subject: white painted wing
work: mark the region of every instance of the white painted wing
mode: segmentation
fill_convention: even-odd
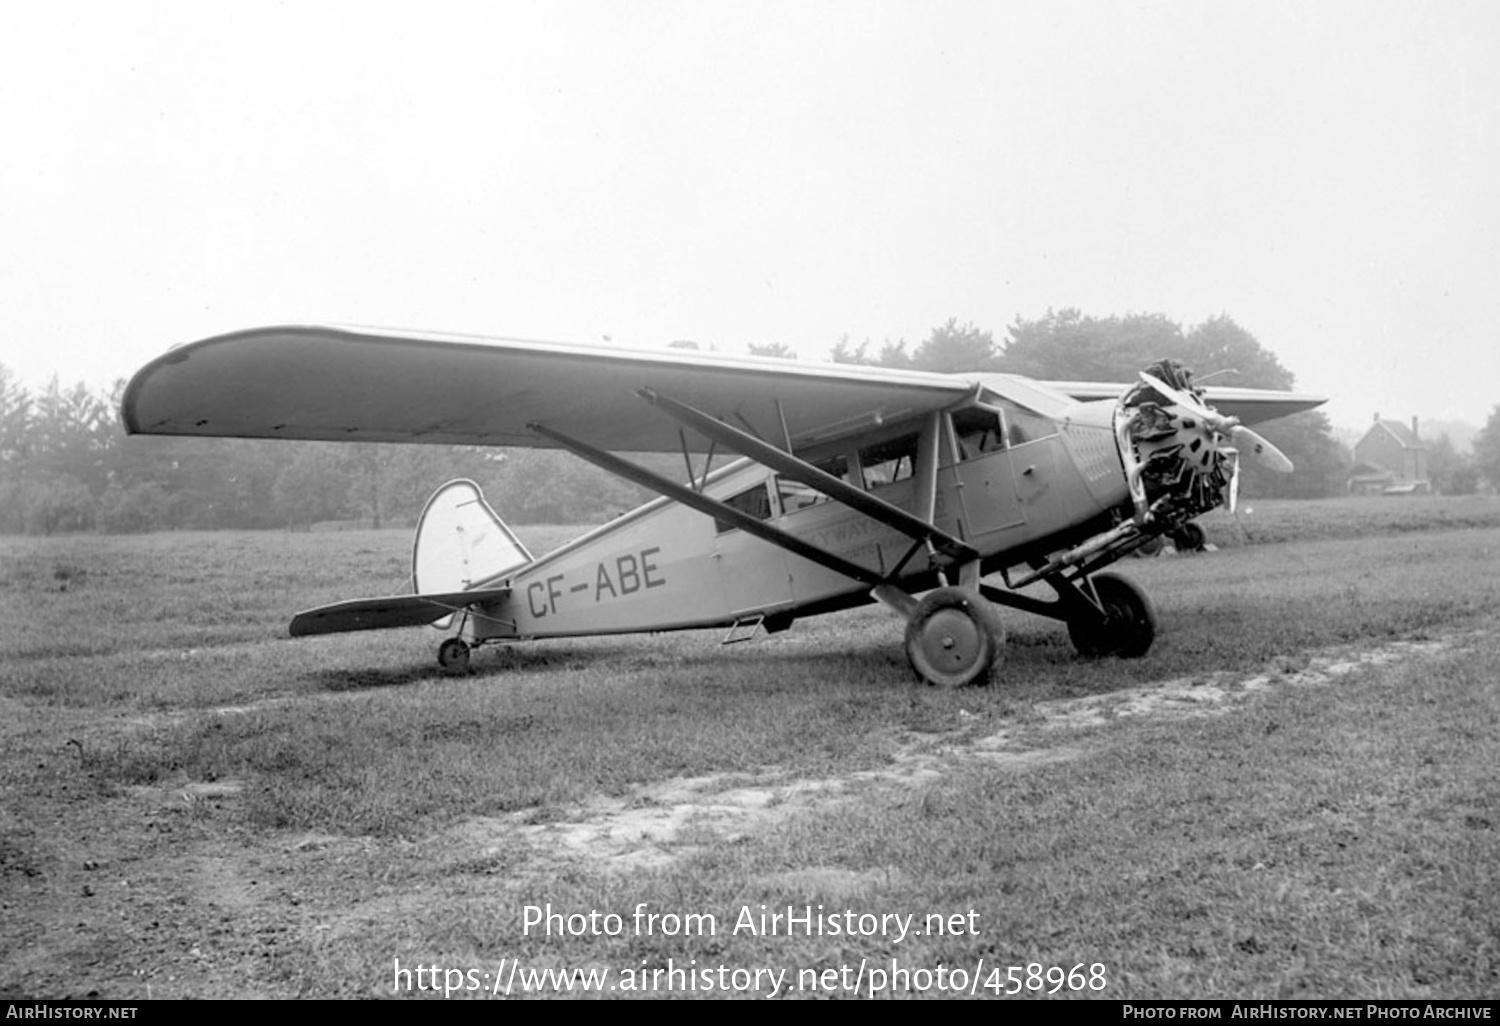
[[[783,423],[798,447],[902,417],[951,405],[975,390],[965,377],[859,366],[726,357],[689,351],[640,352],[532,341],[405,333],[372,329],[286,326],[240,331],[175,348],[137,372],[123,393],[122,418],[129,433],[540,447],[554,444],[527,430],[534,421],[615,451],[672,451],[680,447],[678,426],[635,394],[644,387],[683,401],[773,442],[783,440]],[[689,431],[688,445],[702,452],[708,443]]]

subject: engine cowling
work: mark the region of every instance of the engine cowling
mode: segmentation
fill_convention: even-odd
[[[1237,471],[1238,452],[1230,443],[1238,421],[1213,412],[1193,383],[1192,374],[1175,360],[1163,360],[1149,367],[1117,403],[1114,418],[1115,435],[1136,512],[1137,526],[1160,523],[1167,528],[1214,509],[1231,494]]]

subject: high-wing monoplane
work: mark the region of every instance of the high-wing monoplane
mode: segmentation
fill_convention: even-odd
[[[1191,374],[1170,360],[1151,366],[1129,384],[1049,383],[994,373],[944,374],[671,351],[635,352],[543,342],[290,325],[244,331],[174,348],[136,373],[123,395],[122,416],[129,433],[561,448],[661,496],[539,559],[531,555],[469,481],[450,482],[432,497],[419,520],[413,560],[414,594],[340,602],[296,615],[290,629],[297,636],[437,623],[453,632],[437,653],[443,667],[465,669],[474,646],[532,639],[711,627],[785,629],[801,618],[878,601],[905,620],[905,649],[915,673],[935,685],[988,681],[1005,645],[998,606],[1061,620],[1080,654],[1145,655],[1158,630],[1152,604],[1136,585],[1105,567],[1234,498],[1242,458],[1289,471],[1287,458],[1247,425],[1318,406],[1321,397],[1246,389],[1195,387]],[[681,451],[685,481],[669,478],[622,454]]]

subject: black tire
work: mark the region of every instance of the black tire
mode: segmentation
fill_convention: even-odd
[[[1154,607],[1145,592],[1127,578],[1112,572],[1100,572],[1092,576],[1090,580],[1105,614],[1103,623],[1095,619],[1068,621],[1069,637],[1079,654],[1091,658],[1114,655],[1123,658],[1140,658],[1150,650],[1156,634],[1158,623]]]
[[[438,661],[441,668],[450,675],[463,675],[468,672],[471,647],[461,639],[456,637],[447,639],[438,648]]]
[[[1142,558],[1155,557],[1161,553],[1165,545],[1165,540],[1159,535],[1152,538],[1140,546],[1133,550],[1132,554],[1137,557]]]
[[[1195,523],[1188,522],[1182,525],[1172,535],[1174,546],[1179,552],[1203,552],[1206,542],[1206,535],[1202,527]]]
[[[906,652],[912,668],[919,678],[934,686],[955,687],[986,684],[1003,655],[1004,628],[993,605],[972,590],[944,586],[924,596],[908,620],[905,635]]]

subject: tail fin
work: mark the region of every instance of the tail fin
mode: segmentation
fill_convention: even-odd
[[[531,554],[486,502],[478,485],[466,478],[443,484],[428,501],[419,519],[413,553],[413,586],[418,594],[455,592],[469,589],[532,562]]]

